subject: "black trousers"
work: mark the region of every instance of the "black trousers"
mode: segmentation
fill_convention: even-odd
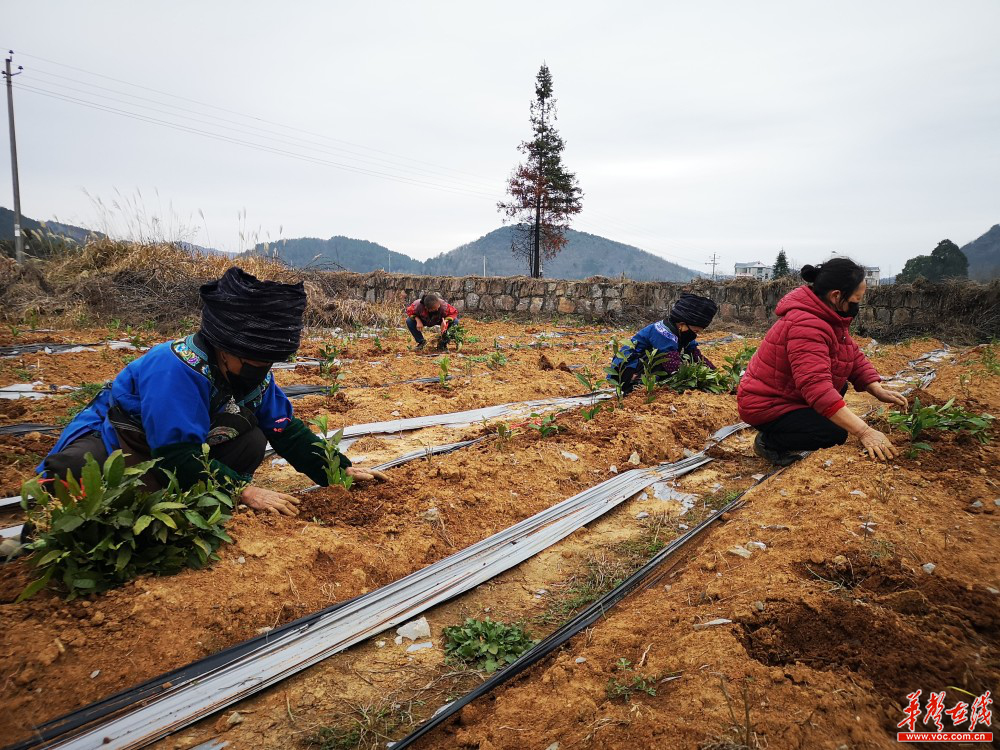
[[[780,452],[817,450],[845,444],[848,437],[848,432],[811,408],[802,408],[785,414],[772,422],[757,426],[758,431],[762,433],[765,447]],[[841,397],[846,393],[847,384],[840,391]]]
[[[414,317],[408,317],[406,321],[407,327],[417,344],[422,344],[426,342],[422,331],[417,328],[417,319]],[[441,337],[441,341],[446,343],[451,340],[452,331],[449,325],[449,329],[444,332]]]
[[[212,446],[209,452],[210,457],[242,474],[253,474],[263,461],[268,441],[259,426],[254,428],[231,439]],[[74,477],[79,478],[85,463],[85,457],[89,452],[101,465],[107,459],[108,453],[99,432],[92,432],[79,438],[68,445],[62,450],[47,457],[44,461],[43,468],[46,476],[64,479],[68,472],[72,472]],[[131,453],[128,457],[127,464],[132,465],[149,460],[150,456]],[[151,478],[144,478],[150,490]],[[129,449],[124,449],[124,453],[129,453]]]

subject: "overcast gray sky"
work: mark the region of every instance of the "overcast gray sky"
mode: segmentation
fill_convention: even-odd
[[[586,200],[575,227],[641,247],[701,271],[713,251],[729,273],[734,261],[772,260],[782,245],[798,263],[821,260],[835,250],[897,272],[909,256],[928,252],[944,237],[963,245],[1000,221],[1000,1],[982,0],[644,2],[286,2],[9,1],[4,4],[0,42],[26,70],[15,82],[47,92],[15,90],[23,213],[101,228],[107,224],[91,197],[110,203],[121,195],[165,219],[170,234],[179,223],[198,232],[192,242],[238,250],[241,230],[265,238],[343,235],[371,240],[421,259],[452,248],[500,226],[495,204],[518,157],[515,146],[529,135],[528,107],[538,66],[545,60],[552,69],[567,167],[576,172]],[[0,204],[11,206],[9,163],[3,158]],[[110,212],[121,232],[135,208]],[[67,98],[124,111],[131,116],[88,107]]]

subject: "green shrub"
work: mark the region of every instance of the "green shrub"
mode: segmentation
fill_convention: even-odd
[[[695,362],[691,357],[684,355],[680,366],[677,371],[663,381],[665,385],[680,393],[690,390],[699,390],[718,394],[729,393],[733,387],[729,377],[726,372],[712,369],[702,362]]]
[[[756,346],[746,345],[737,354],[731,357],[725,357],[723,371],[729,380],[731,391],[734,392],[739,384],[742,377],[746,370],[750,360],[757,350]]]
[[[915,398],[910,410],[906,412],[889,412],[886,417],[891,427],[896,427],[909,434],[911,445],[909,456],[912,457],[920,451],[932,451],[931,446],[925,442],[918,442],[919,437],[928,430],[967,432],[981,443],[987,443],[994,418],[990,414],[975,415],[955,405],[952,398],[945,405],[923,406],[918,398]]]
[[[232,494],[238,494],[242,487],[222,487],[213,476],[181,491],[175,475],[167,471],[168,486],[154,492],[146,490],[140,478],[157,463],[151,460],[127,469],[122,451],[114,451],[102,467],[89,453],[79,482],[71,474],[66,481],[43,482],[36,477],[22,486],[22,505],[37,536],[28,546],[31,564],[38,577],[20,594],[19,601],[34,595],[54,579],[61,582],[71,600],[82,594],[100,593],[145,573],[172,574],[187,567],[200,568],[219,558],[214,554],[221,543],[232,541],[223,529],[233,509]],[[202,447],[207,471],[207,446]]]
[[[512,663],[524,653],[539,642],[533,639],[520,627],[493,621],[488,617],[483,620],[468,618],[463,625],[444,628],[446,658],[481,669],[491,673]]]

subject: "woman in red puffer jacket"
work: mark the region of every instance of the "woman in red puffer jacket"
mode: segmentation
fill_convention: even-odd
[[[906,398],[881,386],[881,377],[847,332],[866,290],[863,268],[847,258],[835,258],[817,267],[805,265],[800,274],[808,284],[787,294],[776,307],[777,319],[751,360],[739,386],[737,398],[740,417],[759,430],[754,446],[756,454],[777,465],[786,466],[801,458],[800,452],[845,444],[849,434],[857,436],[871,457],[886,460],[899,454],[883,433],[869,426],[847,407],[843,397],[848,383],[886,403],[907,407]]]

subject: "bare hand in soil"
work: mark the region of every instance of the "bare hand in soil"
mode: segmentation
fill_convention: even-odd
[[[901,394],[883,387],[878,383],[873,383],[866,390],[880,401],[884,403],[893,404],[897,405],[903,408],[904,410],[908,408],[908,400]]]
[[[422,331],[424,328],[424,324],[418,317],[416,320],[416,327],[418,331]]]
[[[388,481],[388,476],[383,472],[371,469],[365,469],[354,467],[350,467],[346,469],[345,473],[356,481],[362,481],[360,482],[375,480],[384,481]]]
[[[252,509],[260,511],[267,511],[278,514],[293,516],[298,514],[298,508],[296,507],[300,500],[294,496],[259,487],[249,486],[242,492],[241,501]]]
[[[877,458],[884,461],[898,456],[899,452],[882,432],[870,427],[858,437],[864,448],[873,460]]]

